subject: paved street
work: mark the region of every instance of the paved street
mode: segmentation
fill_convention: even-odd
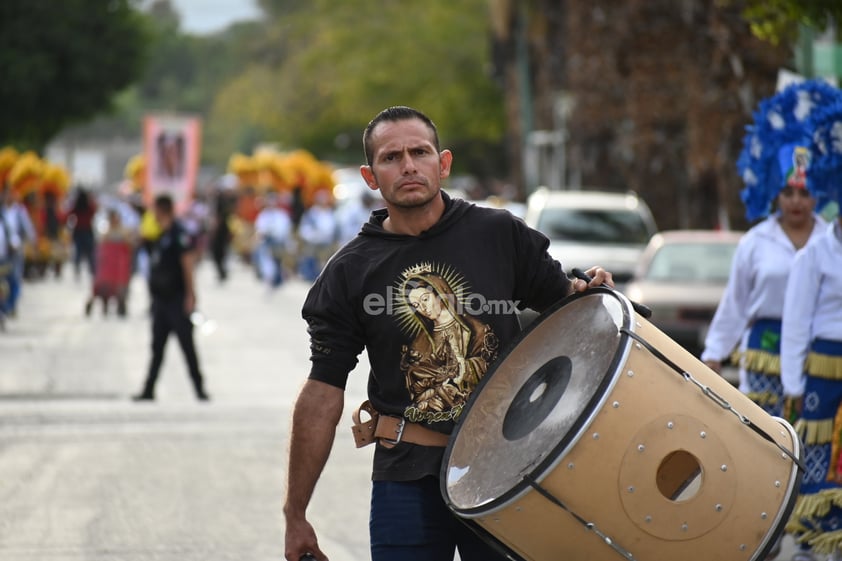
[[[27,283],[18,319],[8,321],[6,333],[0,333],[0,558],[4,561],[72,561],[201,560],[264,561],[283,559],[282,504],[290,407],[308,369],[308,341],[299,312],[308,285],[295,280],[270,293],[247,268],[237,267],[228,285],[217,284],[209,263],[203,263],[198,272],[199,304],[207,319],[195,335],[212,402],[205,404],[194,400],[181,353],[174,338],[169,343],[155,403],[135,404],[128,398],[141,387],[148,359],[150,330],[145,287],[135,280],[127,318],[103,317],[98,306],[88,319],[82,313],[89,281],[76,282],[66,270],[64,279]],[[367,522],[371,449],[355,450],[350,433],[350,407],[363,401],[367,363],[363,360],[350,380],[345,419],[309,512],[331,561],[368,560]],[[794,550],[788,539],[778,560],[789,560]]]
[[[299,312],[308,285],[295,281],[270,294],[246,268],[235,268],[232,280],[222,287],[216,283],[209,263],[203,263],[198,274],[199,304],[208,320],[196,333],[196,342],[212,403],[196,403],[178,344],[171,337],[155,403],[135,404],[128,398],[141,387],[149,354],[150,329],[145,288],[140,281],[133,283],[128,318],[103,317],[98,306],[88,319],[82,313],[89,281],[75,282],[71,275],[26,285],[18,319],[8,321],[5,333],[0,333],[0,559],[5,561],[260,560],[280,560],[283,552],[283,520],[281,516],[289,420],[292,402],[308,370],[308,341]],[[367,521],[370,451],[354,449],[347,421],[340,429],[334,452],[311,508],[312,519],[321,533],[322,545],[334,561],[348,561],[368,558]],[[347,389],[349,406],[364,399],[364,363]]]

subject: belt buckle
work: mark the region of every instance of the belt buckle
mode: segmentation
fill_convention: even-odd
[[[395,431],[396,435],[396,439],[392,440],[386,439],[381,439],[385,442],[393,446],[401,442],[405,426],[406,426],[406,417],[401,417],[398,425]]]

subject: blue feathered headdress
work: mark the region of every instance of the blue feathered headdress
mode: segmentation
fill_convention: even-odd
[[[830,105],[818,109],[812,118],[814,130],[810,147],[811,157],[811,163],[807,172],[808,182],[812,185],[817,197],[817,207],[821,208],[829,202],[834,202],[842,208],[842,99]]]
[[[836,103],[842,103],[842,91],[821,80],[809,80],[791,85],[772,97],[763,100],[753,115],[754,123],[747,128],[742,151],[737,162],[738,171],[745,185],[740,195],[746,207],[746,216],[751,222],[768,215],[773,201],[784,186],[793,160],[793,153],[796,148],[806,148],[810,146],[814,124],[814,118],[820,109],[826,108]],[[813,195],[817,194],[808,171],[807,188]]]

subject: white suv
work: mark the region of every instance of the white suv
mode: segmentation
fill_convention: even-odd
[[[631,279],[641,255],[649,240],[658,230],[650,210],[644,201],[633,193],[621,193],[579,190],[552,191],[542,187],[528,197],[525,222],[547,236],[551,243],[549,249],[550,254],[561,263],[565,271],[569,273],[573,268],[585,269],[598,264],[611,272],[618,290]]]

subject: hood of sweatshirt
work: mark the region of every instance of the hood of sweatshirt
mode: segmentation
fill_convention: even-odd
[[[445,209],[440,219],[430,228],[422,232],[417,236],[412,236],[405,234],[399,234],[386,231],[383,227],[383,222],[388,216],[388,210],[384,208],[373,211],[368,222],[363,225],[361,233],[362,235],[388,239],[400,239],[413,238],[424,239],[433,237],[447,230],[461,218],[473,205],[461,199],[452,199],[447,193],[442,190],[441,195],[445,203]]]

